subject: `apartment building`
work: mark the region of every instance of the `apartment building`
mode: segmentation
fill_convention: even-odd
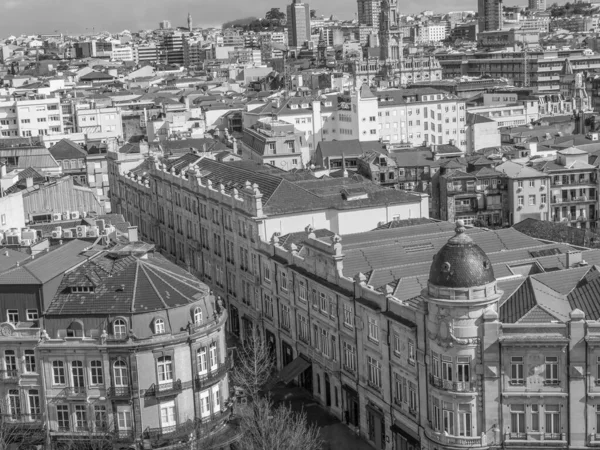
[[[243,130],[243,137],[240,143],[241,154],[247,159],[261,162],[286,170],[299,169],[307,167],[310,161],[310,156],[308,146],[303,134],[296,131],[294,125],[282,121],[265,118],[259,120],[254,126]]]
[[[574,374],[565,363],[566,358],[583,358],[596,347],[590,344],[597,331],[594,321],[584,320],[594,307],[578,300],[597,285],[597,272],[593,265],[600,257],[598,250],[577,251],[569,245],[537,241],[510,228],[493,231],[477,228],[466,230],[460,223],[453,236],[451,224],[444,222],[393,227],[341,237],[328,230],[308,228],[302,232],[276,236],[270,244],[261,242],[261,288],[242,313],[239,330],[243,330],[251,310],[258,309],[267,338],[274,346],[282,381],[294,380],[313,393],[314,399],[375,446],[382,449],[481,449],[496,445],[518,448],[566,447],[570,442],[585,448],[594,446],[596,421],[595,384],[585,386],[581,373],[585,370],[595,371],[595,359],[581,362],[583,369]],[[574,394],[578,401],[569,409],[564,405]],[[570,305],[559,311],[554,309],[559,304]]]
[[[88,140],[100,139],[108,143],[116,144],[116,141],[121,140],[123,136],[122,114],[119,108],[93,108],[87,104],[79,104],[75,106],[76,113],[75,116],[77,132],[84,133]]]
[[[588,153],[575,147],[556,151],[556,161],[533,162],[532,167],[551,176],[550,185],[550,196],[549,200],[551,221],[564,222],[572,226],[577,226],[583,228],[595,228],[598,218],[598,180],[596,167],[588,163]]]
[[[518,223],[525,219],[530,218],[541,220],[550,220],[551,202],[549,188],[551,176],[547,173],[542,172],[533,168],[511,161],[507,161],[495,167],[498,172],[502,172],[507,178],[508,206],[508,224],[511,225]]]
[[[60,98],[43,95],[37,95],[23,100],[11,98],[0,98],[0,138],[5,137],[32,137],[59,134],[63,134],[63,124],[60,105]]]
[[[230,416],[227,372],[232,365],[225,343],[225,325],[228,315],[222,300],[213,296],[207,286],[154,251],[153,246],[139,241],[132,227],[126,240],[106,246],[93,244],[94,238],[89,241],[64,237],[65,241],[34,258],[22,252],[8,250],[10,256],[0,267],[0,305],[2,316],[2,395],[9,400],[7,410],[3,410],[9,424],[19,425],[26,445],[43,444],[49,438],[53,445],[76,442],[87,445],[98,436],[105,440],[109,432],[120,445],[126,446],[143,440],[153,446],[174,442],[196,430],[202,435],[220,429]],[[40,434],[39,442],[31,442],[30,428]],[[86,275],[92,271],[97,274],[92,284]],[[106,224],[103,220],[98,220],[96,232]],[[21,277],[18,285],[14,283],[15,276]]]

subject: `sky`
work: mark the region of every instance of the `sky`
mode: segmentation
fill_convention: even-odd
[[[84,0],[0,0],[0,38],[11,35],[49,33],[61,32],[67,34],[83,34],[101,31],[118,32],[125,30],[156,29],[160,20],[170,20],[173,26],[185,26],[188,10],[192,15],[195,26],[219,26],[224,22],[250,16],[263,17],[266,11],[273,7],[278,7],[285,12],[286,4],[292,0],[104,0],[100,1]],[[352,19],[356,8],[356,0],[309,0],[311,9],[317,9],[317,15],[334,15],[342,19]],[[440,9],[440,2],[435,0],[400,0],[399,13],[414,13],[427,9]],[[476,0],[451,0],[442,4],[446,11],[459,10],[476,10]]]

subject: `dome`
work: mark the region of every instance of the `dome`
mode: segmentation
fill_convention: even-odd
[[[492,265],[487,255],[478,245],[474,244],[471,238],[464,233],[465,229],[462,221],[458,221],[455,235],[440,250],[434,257],[429,276],[429,283],[435,286],[453,288],[465,288],[486,285],[495,281]]]

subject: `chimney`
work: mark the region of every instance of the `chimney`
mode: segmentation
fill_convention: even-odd
[[[567,268],[571,268],[576,267],[580,265],[583,259],[582,258],[582,252],[580,251],[568,251],[566,254],[566,262]]]
[[[27,177],[26,180],[26,187],[29,188],[33,187],[33,177]]]
[[[139,241],[138,236],[138,227],[136,226],[131,226],[129,227],[128,228],[128,239],[130,243],[137,242]]]

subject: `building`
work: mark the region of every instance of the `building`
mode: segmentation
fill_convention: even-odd
[[[87,152],[79,145],[68,139],[62,139],[47,150],[62,168],[62,173],[73,176],[76,181],[82,185],[86,185],[88,180],[86,170],[86,162]]]
[[[546,0],[529,0],[529,4],[528,2],[530,12],[531,11],[545,11],[546,9]]]
[[[167,30],[172,28],[171,23],[169,20],[164,20],[160,22],[159,23],[159,29],[163,30]]]
[[[299,48],[305,46],[306,43],[311,41],[310,12],[308,3],[303,3],[299,0],[293,0],[293,3],[287,6],[287,16],[288,44],[290,48]]]
[[[359,25],[363,25],[367,27],[371,27],[375,29],[379,29],[380,21],[381,6],[381,2],[377,0],[357,0],[358,14],[358,19]]]
[[[297,131],[292,124],[280,120],[264,118],[260,120],[252,127],[243,129],[243,137],[240,143],[241,153],[245,158],[257,161],[277,167],[283,170],[301,169],[309,166],[310,158],[308,146],[303,134]]]
[[[502,5],[502,1],[498,0],[478,0],[478,12],[479,32],[492,31],[502,29],[502,22],[503,16]]]
[[[466,130],[467,144],[466,153],[470,155],[482,149],[501,145],[501,137],[497,122],[491,118],[480,115],[467,112],[466,121]]]
[[[135,227],[130,227],[127,237],[120,237],[107,246],[94,244],[94,240],[67,239],[34,257],[17,249],[3,250],[11,256],[0,265],[1,316],[8,319],[2,324],[3,381],[0,385],[4,398],[10,399],[8,412],[16,424],[43,428],[53,443],[88,441],[114,432],[115,439],[123,445],[144,440],[152,445],[164,444],[195,431],[206,434],[226,422],[230,414],[227,373],[231,365],[225,342],[225,325],[228,315],[222,300],[213,296],[205,284],[155,252],[153,246],[138,241]],[[107,231],[114,235],[115,227],[105,228],[106,220],[100,219],[89,230],[89,236]],[[93,284],[87,276],[95,272]]]
[[[533,162],[532,167],[551,176],[549,201],[550,209],[550,220],[565,223],[583,228],[595,228],[598,218],[598,181],[596,167],[588,163],[588,153],[575,147],[556,151],[556,160],[550,161]]]
[[[0,130],[1,138],[10,137],[32,137],[57,134],[63,134],[63,124],[60,105],[60,98],[57,96],[35,95],[24,99],[8,98],[0,98]]]
[[[508,224],[513,225],[529,218],[548,221],[550,218],[550,211],[551,204],[548,197],[549,195],[550,175],[527,166],[513,161],[507,161],[495,167],[498,172],[502,172],[507,178],[508,205]]]

